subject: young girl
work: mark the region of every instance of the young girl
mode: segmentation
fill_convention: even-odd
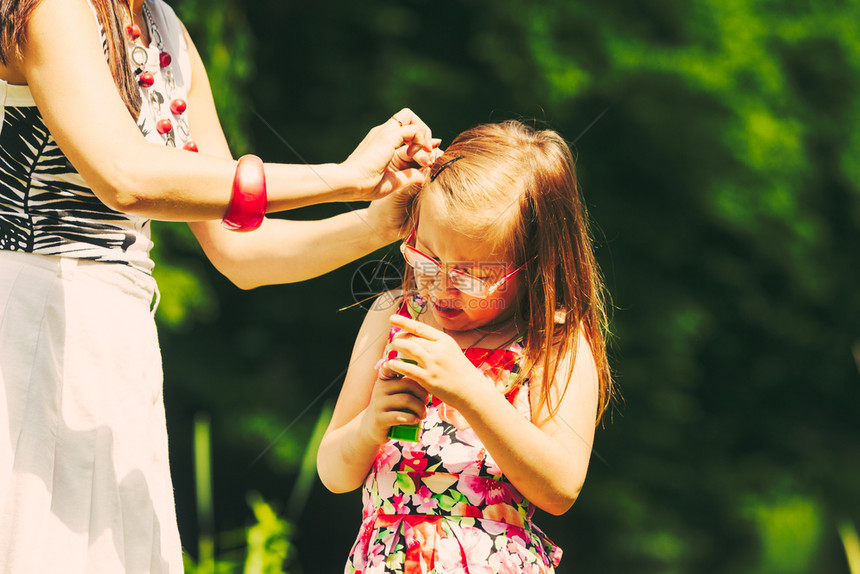
[[[595,428],[612,394],[604,340],[605,317],[601,280],[595,260],[569,148],[557,132],[533,130],[517,122],[479,126],[460,135],[436,162],[412,208],[413,231],[400,248],[408,265],[404,293],[393,310],[382,296],[366,318],[357,339],[348,374],[318,455],[319,476],[330,490],[343,493],[364,485],[363,524],[346,566],[346,573],[553,573],[562,553],[530,520],[535,506],[560,516],[573,505],[585,479]],[[420,423],[418,441],[388,440],[392,427]]]

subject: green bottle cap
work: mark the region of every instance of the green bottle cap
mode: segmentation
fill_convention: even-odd
[[[413,442],[419,442],[419,436],[420,428],[418,424],[413,424],[409,425],[395,425],[390,428],[388,437],[389,439]]]

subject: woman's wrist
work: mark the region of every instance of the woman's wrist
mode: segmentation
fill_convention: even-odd
[[[324,186],[322,202],[333,202],[350,201],[356,193],[355,181],[341,164],[333,163],[327,163],[309,166],[316,176]]]
[[[348,178],[337,164],[292,164],[266,163],[264,166],[268,190],[268,213],[284,211],[314,204],[344,201],[349,193]]]
[[[336,202],[361,201],[361,188],[360,175],[353,169],[343,163],[327,163],[313,167],[318,168],[320,177],[326,184],[328,197],[327,201],[332,202]]]
[[[354,211],[356,216],[360,217],[369,233],[367,240],[372,252],[404,237],[403,224],[391,218],[391,214],[386,212],[377,205],[371,204],[370,207]]]
[[[390,244],[398,239],[401,235],[398,229],[389,227],[385,222],[374,217],[374,211],[366,208],[361,210],[356,211],[356,215],[362,219],[365,226],[369,231],[367,238],[367,245],[370,252],[380,249]]]

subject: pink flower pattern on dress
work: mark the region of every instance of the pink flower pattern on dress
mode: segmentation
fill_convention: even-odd
[[[530,521],[534,508],[503,475],[465,419],[435,397],[431,397],[418,442],[390,441],[381,447],[363,489],[363,524],[345,567],[345,574],[506,574],[510,573],[553,574],[561,558],[561,550]],[[522,348],[518,342],[505,349],[491,350],[476,348],[464,350],[467,357],[493,381],[497,389],[526,419],[530,417],[528,378],[515,386]]]
[[[407,495],[398,494],[391,498],[393,509],[395,514],[405,514],[409,512],[409,502],[413,498]]]
[[[512,497],[511,489],[507,483],[496,480],[486,480],[485,478],[475,475],[461,475],[458,481],[458,490],[468,499],[469,503],[475,506],[488,505],[492,505],[504,502],[509,503],[513,502]]]
[[[437,507],[439,503],[438,499],[434,498],[432,493],[426,486],[422,486],[415,495],[412,496],[412,501],[416,511],[421,514],[432,514],[432,511]]]

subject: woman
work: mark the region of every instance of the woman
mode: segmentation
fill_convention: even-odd
[[[372,130],[344,163],[312,166],[263,164],[254,158],[232,159],[215,110],[205,70],[189,36],[171,9],[160,0],[1,0],[0,11],[0,353],[0,572],[182,572],[182,563],[167,457],[160,356],[150,305],[156,289],[151,273],[149,220],[188,221],[214,266],[241,287],[302,280],[327,272],[401,236],[401,190],[421,181],[433,144],[429,128],[407,109]],[[325,201],[381,199],[367,209],[312,223],[263,219],[262,214]]]

